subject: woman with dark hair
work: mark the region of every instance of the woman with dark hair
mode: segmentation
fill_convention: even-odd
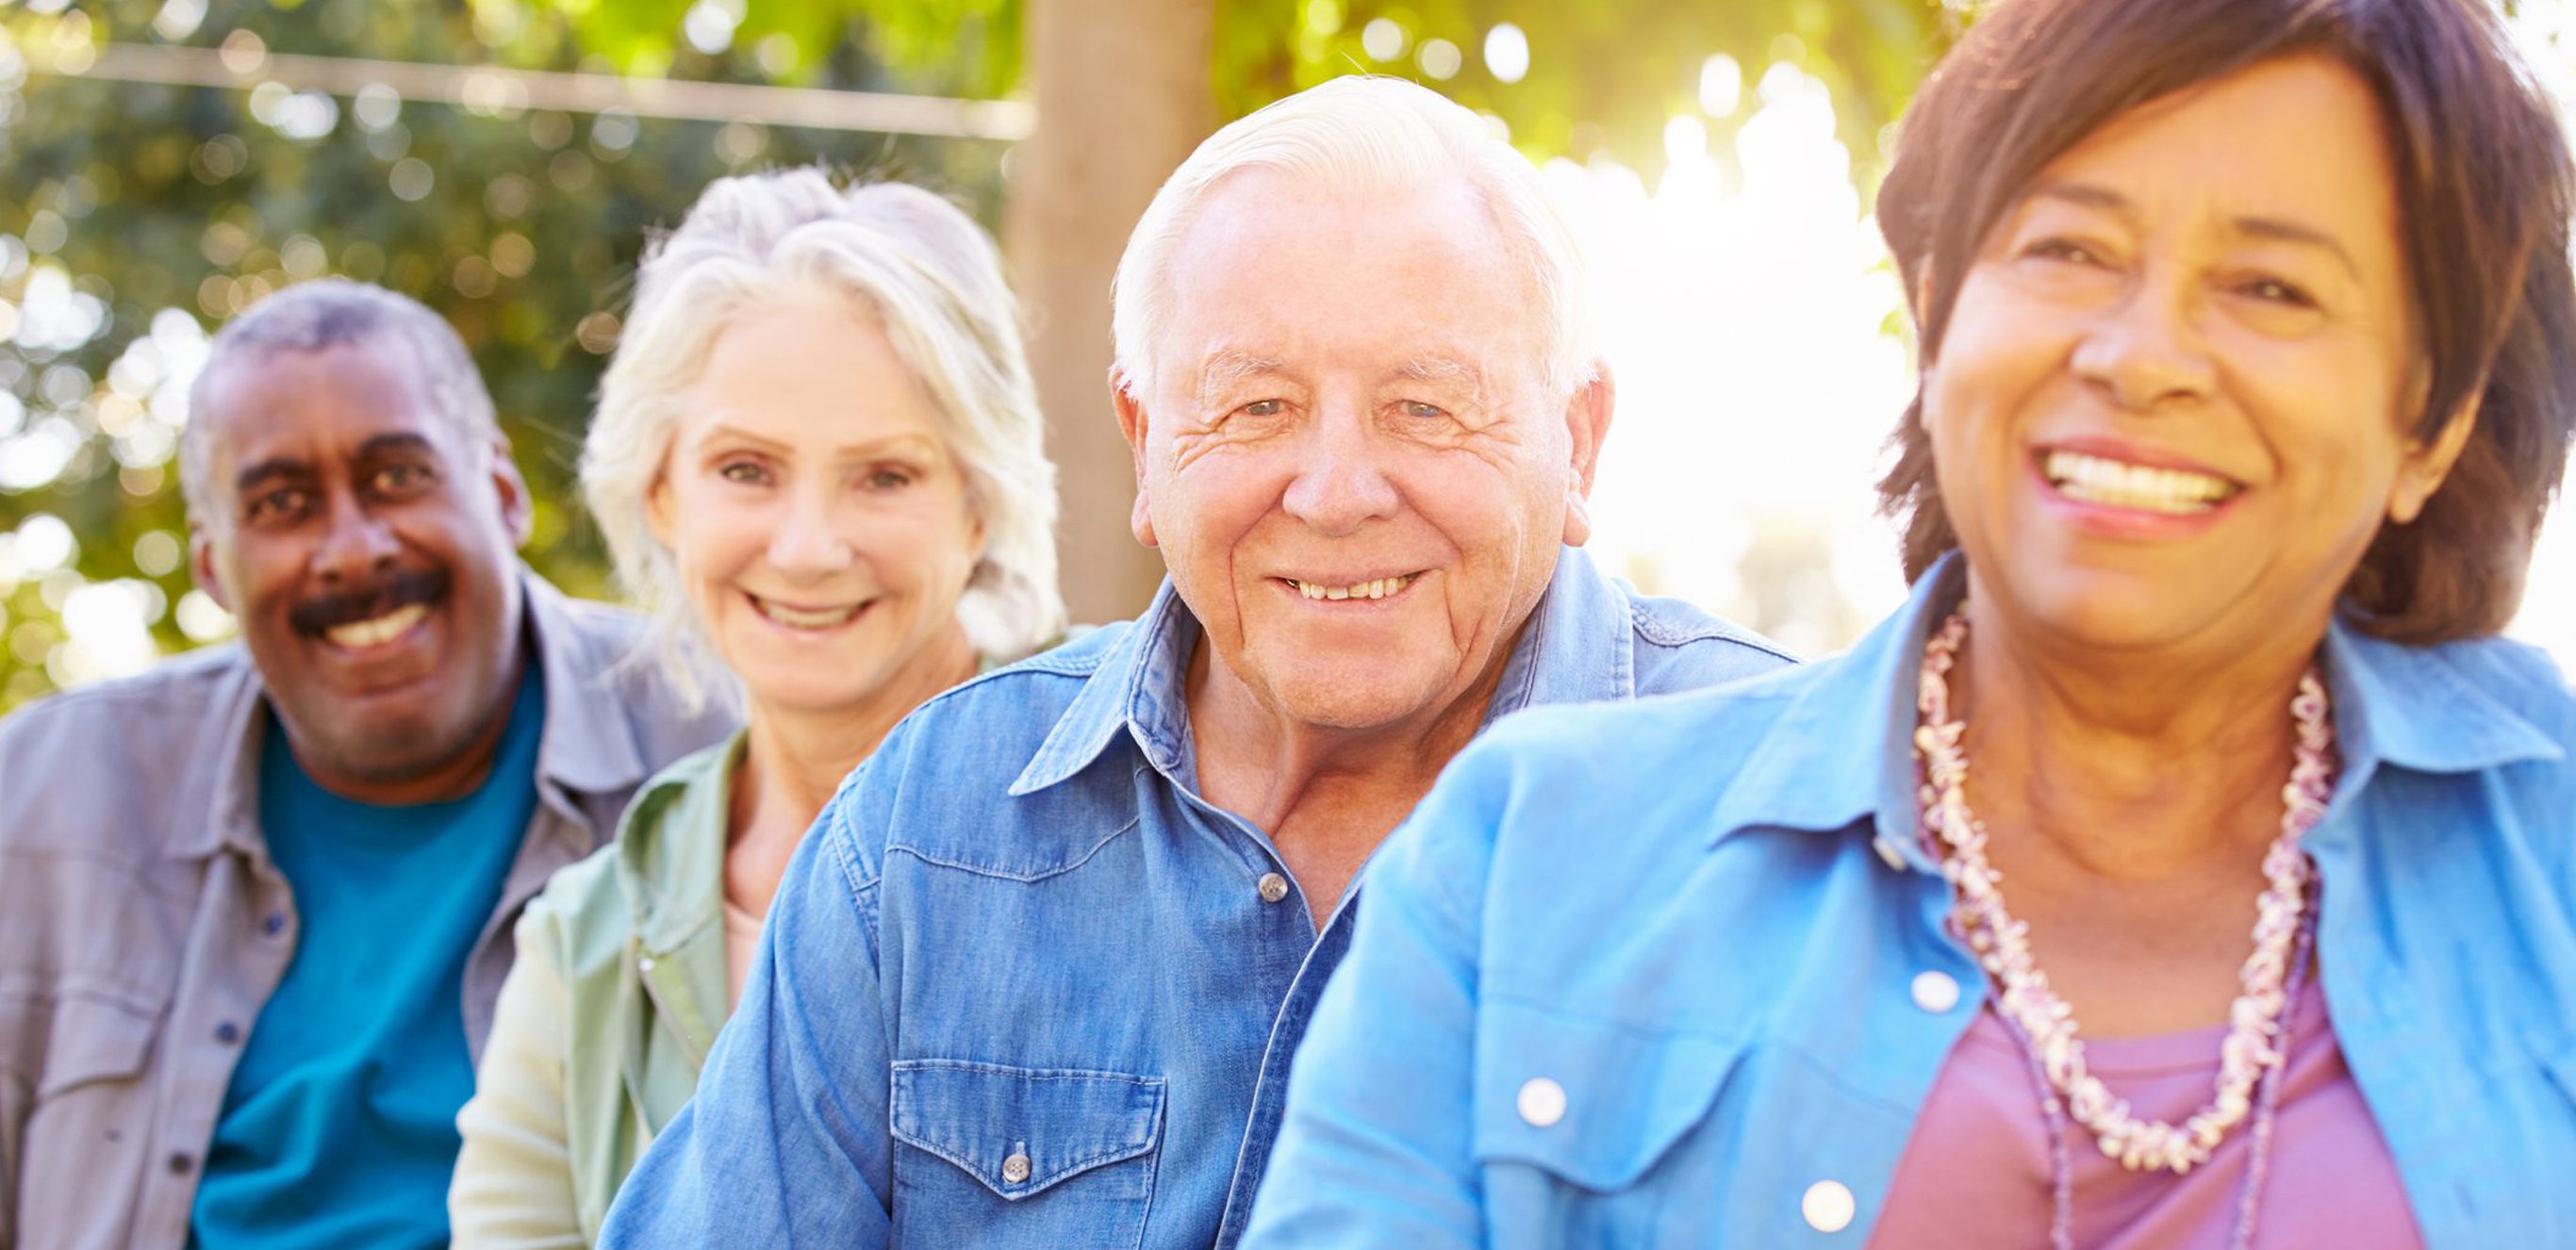
[[[1844,657],[1704,695],[1514,718],[1460,757],[1371,871],[1355,944],[1309,1032],[1247,1246],[2372,1247],[2576,1246],[2576,698],[2539,652],[2499,640],[2576,428],[2566,140],[2475,0],[2005,0],[1975,26],[1918,98],[1879,204],[1922,340],[1920,385],[1884,495],[1905,524],[1910,603]]]

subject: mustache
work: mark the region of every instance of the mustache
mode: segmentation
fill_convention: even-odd
[[[288,623],[300,632],[311,634],[374,618],[413,604],[427,605],[445,596],[450,579],[443,569],[390,571],[365,585],[323,593],[298,602],[288,609]]]

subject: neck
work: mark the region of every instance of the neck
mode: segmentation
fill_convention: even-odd
[[[1392,809],[1393,816],[1369,834],[1372,845],[1421,798],[1449,760],[1471,740],[1481,725],[1513,646],[1507,641],[1471,685],[1451,699],[1390,723],[1355,730],[1301,721],[1250,687],[1214,657],[1203,639],[1191,658],[1187,690],[1192,732],[1203,796],[1274,834],[1297,814],[1321,802],[1337,808]]]
[[[374,776],[333,769],[328,762],[331,752],[313,749],[271,703],[271,715],[278,715],[297,765],[314,784],[342,799],[384,807],[412,806],[453,801],[476,792],[488,776],[509,723],[527,660],[522,655],[514,662],[501,687],[508,693],[489,713],[460,750],[425,769],[394,776]]]
[[[1951,683],[1953,714],[1966,720],[1972,803],[1983,822],[1999,839],[2035,835],[2088,872],[2113,879],[2152,879],[2269,843],[2279,830],[2283,808],[2280,792],[2293,764],[2295,736],[2289,705],[2324,630],[2284,629],[2264,645],[2222,656],[2105,654],[2019,629],[2006,612],[1971,608],[1972,629]],[[1972,604],[1996,602],[1971,590]]]
[[[754,699],[746,717],[744,753],[733,775],[728,825],[727,894],[741,907],[763,915],[797,845],[848,774],[870,757],[895,725],[927,699],[974,674],[978,663],[961,630],[955,630],[853,706],[818,710],[786,707]]]

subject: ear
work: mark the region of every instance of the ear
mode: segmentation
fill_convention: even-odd
[[[229,594],[215,565],[215,541],[204,522],[191,521],[189,527],[190,567],[197,587],[227,612],[233,611]]]
[[[510,443],[505,435],[495,433],[490,439],[491,474],[504,525],[512,538],[514,548],[524,546],[531,536],[533,519],[530,493],[512,457]]]
[[[672,536],[675,526],[675,509],[666,475],[657,473],[644,498],[647,526],[654,539],[667,549],[673,546]]]
[[[1149,419],[1145,408],[1134,392],[1135,380],[1120,367],[1113,366],[1109,374],[1113,405],[1121,432],[1130,447],[1136,489],[1131,515],[1131,529],[1138,541],[1148,548],[1159,546],[1152,522],[1145,461]]]
[[[1567,400],[1564,415],[1567,430],[1568,466],[1563,543],[1579,547],[1589,540],[1590,528],[1587,499],[1597,472],[1599,453],[1610,429],[1615,407],[1615,383],[1606,362],[1595,361],[1593,378]]]
[[[2437,435],[2430,440],[2412,439],[2402,454],[2387,506],[2389,521],[2402,525],[2411,523],[2420,516],[2427,501],[2438,490],[2463,453],[2477,423],[2482,388],[2461,404]]]

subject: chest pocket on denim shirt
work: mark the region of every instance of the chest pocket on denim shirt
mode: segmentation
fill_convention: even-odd
[[[898,1150],[894,1169],[896,1226],[906,1244],[986,1247],[998,1250],[1125,1250],[1139,1245],[1152,1195],[1165,1092],[1163,1079],[1097,1071],[1025,1068],[923,1058],[893,1064],[890,1104],[892,1135],[909,1150]]]
[[[1703,1223],[1719,1192],[1714,1176],[1707,1185],[1655,1183],[1649,1191],[1638,1188],[1693,1130],[1708,1122],[1722,1086],[1741,1058],[1742,1044],[1686,1033],[1667,1033],[1607,1020],[1569,1016],[1510,1003],[1488,1002],[1480,1020],[1473,1094],[1473,1152],[1485,1173],[1493,1208],[1515,1226],[1497,1245],[1576,1245],[1607,1248],[1705,1243],[1676,1235],[1689,1226],[1715,1233],[1717,1225]]]

